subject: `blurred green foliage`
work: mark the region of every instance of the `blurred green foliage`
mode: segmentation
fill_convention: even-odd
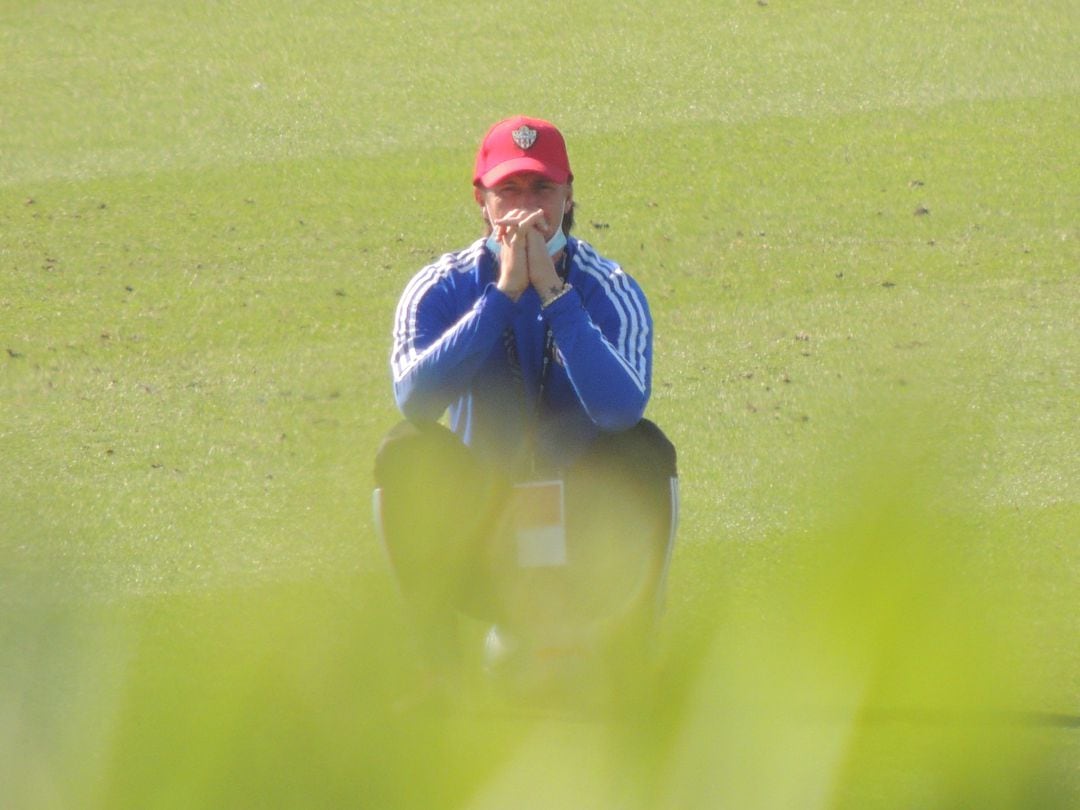
[[[779,2],[535,6],[500,0],[473,6],[322,3],[47,3],[0,3],[0,606],[0,808],[429,807],[1075,807],[1080,800],[1080,642],[1076,304],[1078,292],[1080,13],[1074,3],[796,5]],[[519,111],[551,117],[566,131],[577,178],[578,233],[621,262],[647,289],[656,321],[657,364],[651,413],[679,446],[684,511],[657,657],[650,668],[616,660],[614,681],[599,668],[579,686],[611,696],[607,714],[508,704],[474,674],[442,693],[425,679],[370,522],[370,458],[395,416],[386,373],[391,309],[408,276],[432,257],[476,235],[468,178],[476,141],[492,120]]]
[[[1021,637],[1013,609],[1024,594],[1004,584],[978,529],[940,504],[933,485],[943,470],[911,463],[910,453],[879,439],[835,499],[832,517],[785,544],[786,552],[753,580],[755,599],[717,590],[697,602],[698,620],[670,614],[651,665],[641,669],[636,656],[573,684],[562,701],[510,700],[479,672],[468,672],[447,691],[430,688],[392,585],[386,575],[341,576],[86,606],[43,606],[31,596],[3,613],[5,790],[12,807],[93,807],[838,807],[1070,807],[1076,797],[1073,731],[1053,724],[1053,676],[1023,654],[1031,644],[1057,646],[1061,639]],[[579,694],[607,689],[603,711],[580,709]]]

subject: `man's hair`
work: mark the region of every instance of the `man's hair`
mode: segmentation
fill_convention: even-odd
[[[569,209],[564,212],[563,220],[562,224],[563,230],[566,235],[569,235],[574,225],[574,214],[576,207],[576,203],[572,203]],[[572,183],[569,184],[572,189]]]

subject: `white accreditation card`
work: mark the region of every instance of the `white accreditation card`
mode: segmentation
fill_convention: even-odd
[[[511,509],[516,545],[518,567],[526,568],[565,566],[567,561],[563,481],[549,481],[521,483],[514,486]]]

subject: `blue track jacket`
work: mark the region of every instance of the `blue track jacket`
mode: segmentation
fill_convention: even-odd
[[[498,264],[481,239],[462,251],[447,253],[415,275],[404,291],[395,314],[391,367],[396,403],[406,418],[414,422],[437,421],[448,407],[450,428],[484,459],[510,468],[520,468],[523,458],[532,455],[537,469],[549,473],[565,468],[600,431],[620,431],[633,426],[641,419],[651,392],[652,320],[642,289],[617,264],[599,255],[590,244],[571,237],[566,247],[566,279],[574,288],[541,311],[539,296],[530,286],[516,303],[496,288]]]

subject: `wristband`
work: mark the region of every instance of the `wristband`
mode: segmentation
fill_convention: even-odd
[[[565,295],[573,289],[572,285],[568,283],[564,283],[562,288],[553,296],[541,302],[541,308],[545,309]]]

